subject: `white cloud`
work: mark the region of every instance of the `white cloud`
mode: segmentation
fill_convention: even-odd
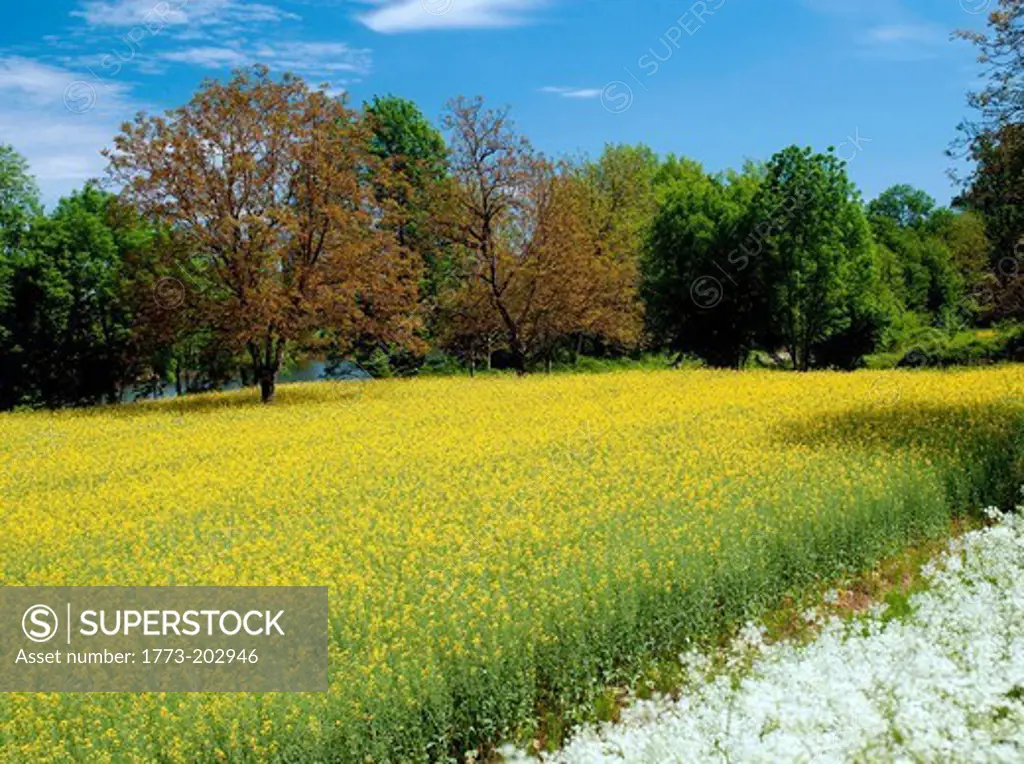
[[[548,86],[540,89],[540,92],[557,95],[570,99],[591,99],[598,98],[602,95],[603,89],[583,88],[575,88],[555,86]]]
[[[882,24],[870,27],[862,34],[858,40],[862,53],[870,57],[893,61],[911,62],[928,60],[937,57],[948,44],[948,33],[937,25],[926,22],[907,22]]]
[[[391,33],[443,29],[492,28],[520,25],[530,21],[527,12],[546,4],[549,0],[371,0],[376,8],[358,16],[359,21],[378,33]]]
[[[244,65],[250,61],[249,57],[242,51],[230,48],[206,46],[178,50],[162,54],[164,60],[207,68],[231,68]]]
[[[300,18],[277,7],[274,0],[247,2],[243,0],[76,0],[73,29],[44,40],[46,48],[31,56],[0,53],[0,143],[10,144],[27,158],[48,205],[91,178],[103,178],[107,162],[99,152],[111,143],[125,120],[141,108],[152,113],[169,104],[139,102],[132,94],[146,78],[179,64],[212,71],[213,76],[224,76],[230,69],[265,62],[277,75],[287,70],[307,78],[313,84],[328,83],[329,93],[336,94],[372,70],[371,51],[337,42],[291,41],[302,31],[290,22]]]
[[[84,0],[72,14],[81,18],[91,27],[112,27],[128,29],[138,26],[153,28],[160,27],[194,25],[232,25],[263,22],[278,22],[295,16],[272,5],[260,3],[248,3],[237,0]]]
[[[0,144],[10,144],[27,159],[48,207],[89,179],[103,179],[107,163],[100,151],[112,144],[123,122],[138,110],[159,111],[155,106],[134,101],[127,84],[20,56],[0,56]],[[246,52],[230,48],[198,48],[166,54],[166,58],[209,68],[231,67],[259,60],[278,68],[300,73],[360,73],[365,62],[361,51],[353,51],[339,43],[312,43],[307,45],[254,46]],[[334,96],[344,93],[345,80],[333,79],[327,94]]]
[[[869,29],[867,37],[868,41],[878,44],[917,43],[932,44],[945,42],[945,36],[941,28],[927,23],[917,23],[915,24],[900,24],[880,25]]]
[[[171,51],[160,55],[161,60],[214,69],[232,68],[257,63],[265,64],[276,72],[288,71],[307,76],[335,75],[341,73],[359,75],[368,74],[372,67],[371,51],[364,49],[354,49],[343,43],[301,42],[248,44],[240,39],[221,46],[200,46]]]
[[[125,89],[115,83],[85,78],[79,73],[24,57],[0,57],[0,143],[9,144],[26,157],[48,204],[92,178],[103,177],[106,161],[100,154],[101,149],[110,144],[125,116],[139,106],[128,99]]]
[[[862,55],[896,61],[916,61],[936,57],[948,40],[948,32],[938,24],[922,19],[900,0],[860,0],[854,3],[843,0],[799,0],[810,11],[832,17],[846,30],[853,33],[854,41]]]
[[[69,81],[66,72],[31,59],[17,56],[0,58],[0,92],[26,98],[35,102],[43,102],[52,99],[54,93],[59,94],[63,92]]]
[[[371,50],[353,48],[341,42],[282,41],[295,38],[295,28],[285,39],[280,24],[301,18],[272,4],[237,0],[79,0],[77,9],[71,14],[84,21],[85,30],[76,32],[79,39],[86,38],[93,41],[89,52],[60,59],[65,66],[78,65],[91,71],[120,74],[123,69],[133,69],[141,74],[159,74],[173,63],[223,71],[263,62],[276,72],[288,71],[307,76],[333,76],[339,74],[366,75],[372,68]],[[117,34],[116,42],[107,36]],[[80,42],[78,50],[85,50]]]

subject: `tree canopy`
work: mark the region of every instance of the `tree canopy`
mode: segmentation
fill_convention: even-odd
[[[755,362],[793,368],[853,369],[886,356],[899,360],[920,337],[999,327],[1024,316],[1021,258],[1024,253],[1024,136],[1019,99],[1022,2],[1000,0],[985,33],[965,33],[988,68],[987,87],[971,96],[978,118],[960,125],[972,171],[952,209],[939,206],[929,193],[898,183],[865,203],[836,152],[790,145],[765,162],[747,161],[738,169],[712,173],[687,156],[659,156],[646,145],[608,145],[596,156],[546,157],[518,129],[508,108],[492,106],[481,97],[452,99],[438,127],[411,101],[394,95],[374,97],[358,108],[289,74],[274,78],[264,66],[239,70],[227,81],[206,81],[186,104],[163,115],[142,114],[122,128],[108,154],[110,193],[90,183],[45,214],[25,161],[9,146],[0,149],[0,407],[84,405],[173,388],[180,394],[218,388],[232,381],[260,385],[263,400],[271,401],[281,371],[304,359],[359,360],[379,375],[497,366],[524,373],[593,355],[607,359],[661,352],[733,369]]]
[[[166,249],[189,299],[226,343],[246,349],[265,401],[273,399],[275,381],[289,345],[311,346],[326,333],[351,341],[364,334],[386,335],[397,343],[415,340],[418,262],[402,244],[391,221],[402,211],[374,191],[388,183],[387,170],[370,152],[371,136],[366,120],[341,102],[289,75],[275,82],[264,67],[239,72],[227,83],[207,81],[188,104],[161,118],[142,115],[122,130],[109,154],[111,176],[131,203],[171,228],[178,245]]]

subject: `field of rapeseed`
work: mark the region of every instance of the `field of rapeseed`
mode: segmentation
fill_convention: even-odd
[[[328,585],[331,599],[331,692],[325,695],[0,695],[0,760],[369,761],[440,760],[500,740],[529,741],[538,717],[548,710],[572,716],[609,683],[629,681],[657,649],[677,650],[689,640],[713,637],[773,603],[787,588],[866,564],[920,536],[941,533],[959,508],[1012,501],[1024,475],[1024,368],[1008,367],[982,371],[833,374],[626,372],[595,376],[397,381],[284,387],[274,407],[260,407],[248,391],[112,409],[0,416],[0,585]]]

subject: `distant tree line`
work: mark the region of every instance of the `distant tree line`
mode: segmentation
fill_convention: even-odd
[[[916,337],[1006,325],[1024,315],[1020,262],[1024,249],[1024,132],[1021,0],[1001,0],[985,34],[966,33],[991,71],[986,89],[970,96],[978,119],[963,123],[953,151],[971,161],[953,209],[940,208],[925,192],[900,184],[865,204],[837,153],[793,146],[734,172],[710,173],[690,158],[658,156],[646,146],[608,145],[599,157],[551,159],[519,133],[507,109],[490,109],[481,98],[450,101],[439,131],[408,99],[379,96],[357,110],[290,75],[275,80],[263,66],[237,72],[228,82],[206,81],[189,103],[162,116],[140,115],[124,126],[107,155],[111,193],[92,182],[45,214],[25,162],[11,147],[0,147],[0,407],[88,405],[174,385],[179,394],[216,389],[235,379],[260,387],[263,400],[272,401],[281,370],[304,358],[354,359],[381,373],[410,374],[422,369],[508,368],[523,373],[588,356],[624,357],[653,351],[697,358],[712,366],[739,368],[756,357],[795,369],[856,369],[873,352],[906,350]]]

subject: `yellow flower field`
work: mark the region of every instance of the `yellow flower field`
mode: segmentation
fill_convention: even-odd
[[[639,371],[587,376],[424,380],[284,386],[274,407],[260,407],[251,391],[110,409],[0,416],[0,585],[328,585],[331,604],[331,692],[326,695],[0,695],[0,760],[194,761],[249,760],[427,761],[459,756],[471,748],[506,739],[528,740],[539,712],[575,710],[610,682],[627,681],[660,649],[670,656],[689,639],[708,638],[769,605],[788,588],[865,564],[917,537],[942,532],[958,509],[1012,499],[1024,456],[1024,368],[1004,367],[982,371],[813,374]]]

